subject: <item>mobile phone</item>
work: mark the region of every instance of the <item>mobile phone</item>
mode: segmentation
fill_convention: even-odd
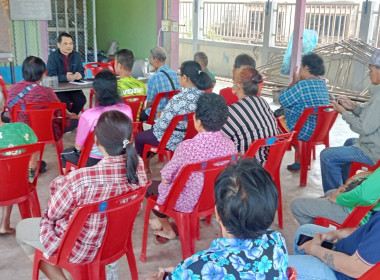
[[[313,237],[308,235],[300,234],[298,239],[297,242],[297,246],[300,246],[306,242],[313,239]],[[326,240],[322,242],[321,246],[328,249],[332,249],[334,246],[333,242],[327,241]]]
[[[336,98],[334,94],[330,93],[329,95],[329,99],[332,101],[336,101]]]

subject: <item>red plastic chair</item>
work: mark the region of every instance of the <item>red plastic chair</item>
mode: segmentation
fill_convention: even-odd
[[[374,266],[363,275],[359,278],[357,279],[360,280],[374,280],[379,278],[380,272],[380,263],[378,263]]]
[[[54,143],[56,148],[57,157],[59,168],[60,174],[63,175],[62,166],[60,156],[63,151],[63,137],[57,141],[55,139],[52,126],[53,121],[56,117],[55,116],[55,112],[61,110],[61,131],[62,135],[64,134],[66,119],[66,103],[29,103],[31,104],[14,105],[11,110],[12,122],[16,122],[17,118],[17,114],[20,112],[25,112],[27,115],[29,121],[29,125],[35,133],[37,137],[39,142],[42,142],[46,144]]]
[[[33,217],[41,217],[41,210],[36,188],[39,172],[40,164],[42,159],[44,148],[44,143],[36,143],[34,144],[30,144],[8,148],[0,149],[0,169],[2,173],[0,177],[0,206],[4,206],[18,204],[18,205],[22,219]],[[32,183],[29,182],[29,165],[32,155],[39,152],[39,160],[34,179]]]
[[[349,174],[349,178],[353,176],[359,171],[374,171],[378,168],[380,167],[380,160],[373,166],[362,163],[356,162],[352,162],[351,165]]]
[[[228,88],[221,89],[219,93],[226,101],[228,106],[235,103],[239,101],[238,97],[234,94],[231,87],[226,87]],[[257,96],[261,96],[261,92],[264,85],[265,79],[264,77],[263,80],[259,85]]]
[[[9,109],[6,103],[7,97],[7,91],[6,84],[4,80],[2,75],[0,73],[0,84],[1,88],[4,98],[5,102],[5,106],[4,110],[5,112],[9,111]]]
[[[300,155],[300,164],[301,168],[300,177],[300,186],[303,187],[307,185],[307,175],[308,171],[311,161],[311,156],[312,148],[317,144],[325,143],[326,139],[329,138],[329,132],[337,117],[338,113],[333,110],[333,106],[329,105],[328,106],[312,107],[305,109],[296,124],[293,130],[295,133],[293,138],[292,143],[298,146]],[[302,141],[297,139],[300,131],[301,131],[304,124],[310,115],[317,115],[317,120],[315,128],[313,133],[308,141]]]
[[[131,107],[133,115],[133,124],[132,141],[134,141],[136,134],[142,131],[143,131],[143,122],[140,122],[139,120],[142,109],[147,97],[146,95],[142,96],[126,96],[122,97],[122,99],[125,103]]]
[[[181,241],[183,260],[195,253],[195,240],[197,236],[197,229],[198,218],[212,215],[215,211],[214,188],[214,182],[219,173],[231,162],[238,158],[238,154],[228,156],[197,163],[185,165],[178,174],[167,197],[164,205],[158,205],[156,202],[157,197],[151,195],[147,200],[144,223],[144,228],[140,260],[146,263],[147,234],[148,234],[150,211],[154,209],[159,212],[171,217],[175,220]],[[178,198],[188,179],[193,172],[202,172],[204,175],[204,186],[198,202],[191,213],[184,213],[174,210],[174,208]]]
[[[46,259],[41,251],[35,248],[35,253],[33,271],[33,279],[38,280],[40,263],[42,260],[48,263],[62,268],[68,271],[75,280],[106,279],[105,270],[106,265],[117,260],[126,254],[131,272],[132,279],[138,279],[138,274],[132,243],[132,232],[135,220],[146,191],[146,187],[142,187],[135,191],[110,199],[78,207],[71,219],[67,229],[62,239],[56,255]],[[106,215],[107,219],[106,231],[101,245],[94,260],[90,263],[70,263],[69,259],[78,237],[82,231],[84,225],[89,216],[94,214],[101,214]]]
[[[166,149],[167,144],[179,122],[183,121],[187,121],[187,127],[185,135],[184,140],[193,138],[198,132],[194,126],[194,119],[193,117],[195,113],[193,112],[188,114],[175,116],[170,123],[168,127],[165,131],[157,147],[149,144],[144,144],[143,155],[142,159],[143,159],[145,167],[149,170],[149,161],[147,161],[148,153],[151,152],[158,154],[160,163],[162,162],[164,156],[170,161],[174,153],[173,151]]]
[[[213,90],[215,86],[215,83],[213,83],[211,88],[204,90],[203,91],[207,93],[211,93]]]
[[[94,140],[95,132],[91,131],[88,135],[84,144],[81,151],[78,162],[76,165],[73,163],[69,161],[66,162],[65,175],[74,170],[80,169],[81,168],[86,167],[89,156],[91,151],[94,144]]]
[[[293,267],[288,267],[287,270],[286,274],[287,273],[288,280],[296,280],[297,278],[297,272],[295,268]]]
[[[112,73],[116,74],[115,69],[115,60],[112,60],[108,62],[108,64],[109,68]]]
[[[269,147],[269,151],[267,159],[264,168],[269,172],[277,187],[279,195],[278,218],[280,227],[283,228],[283,220],[282,201],[282,197],[280,177],[280,168],[283,157],[284,154],[291,142],[294,133],[290,133],[282,134],[272,137],[255,140],[250,146],[247,150],[243,157],[255,157],[256,154],[261,147]]]
[[[362,220],[367,214],[378,202],[377,200],[374,204],[367,206],[356,206],[346,219],[344,221],[342,224],[336,223],[336,222],[326,218],[320,217],[316,218],[314,223],[317,225],[330,228],[337,229],[346,228],[357,227]]]
[[[110,71],[114,73],[114,70],[110,66],[108,63],[104,63],[96,62],[94,63],[88,63],[84,65],[85,74],[87,78],[89,77],[88,72],[90,72],[93,79],[99,72],[100,72],[105,69],[109,69]],[[92,90],[91,88],[90,93],[89,108],[92,108],[94,99],[95,92],[93,88]]]
[[[157,108],[161,100],[161,99],[166,98],[170,100],[173,96],[180,92],[180,90],[175,90],[173,91],[163,92],[159,93],[156,95],[152,104],[150,113],[147,121],[145,122],[148,124],[154,125],[155,121],[154,122],[157,111]]]

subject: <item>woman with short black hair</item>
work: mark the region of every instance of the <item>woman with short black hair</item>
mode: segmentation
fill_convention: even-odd
[[[278,190],[269,173],[257,163],[256,159],[248,158],[239,161],[235,164],[231,164],[220,174],[215,183],[216,219],[220,225],[223,237],[213,240],[209,249],[199,252],[183,261],[173,270],[173,268],[159,269],[161,271],[148,279],[153,280],[164,279],[165,272],[170,274],[165,279],[182,279],[189,275],[193,279],[287,279],[286,272],[288,264],[288,255],[285,240],[279,232],[269,229],[273,222],[278,205]]]

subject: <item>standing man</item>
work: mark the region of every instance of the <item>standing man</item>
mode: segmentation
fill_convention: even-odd
[[[58,38],[57,43],[58,49],[49,56],[47,64],[47,68],[48,76],[58,76],[59,82],[68,82],[82,79],[84,76],[84,71],[81,56],[78,52],[74,51],[74,44],[73,39],[69,33],[61,33]],[[81,90],[75,90],[71,91],[56,93],[61,102],[66,103],[66,108],[72,113],[79,114],[86,102],[86,98]],[[72,107],[69,103],[72,102]]]
[[[150,64],[155,68],[156,72],[149,80],[147,86],[147,100],[146,109],[142,113],[140,117],[140,121],[146,121],[149,116],[152,104],[156,95],[161,92],[177,90],[181,89],[178,79],[177,72],[169,68],[166,64],[166,52],[164,48],[160,47],[155,47],[150,50]],[[168,99],[163,98],[157,108],[158,117],[160,115],[160,111],[164,109],[168,102]]]

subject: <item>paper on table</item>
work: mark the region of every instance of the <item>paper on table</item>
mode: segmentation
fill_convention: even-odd
[[[80,81],[71,81],[68,83],[79,85],[91,84],[94,82],[92,81],[78,80]]]

